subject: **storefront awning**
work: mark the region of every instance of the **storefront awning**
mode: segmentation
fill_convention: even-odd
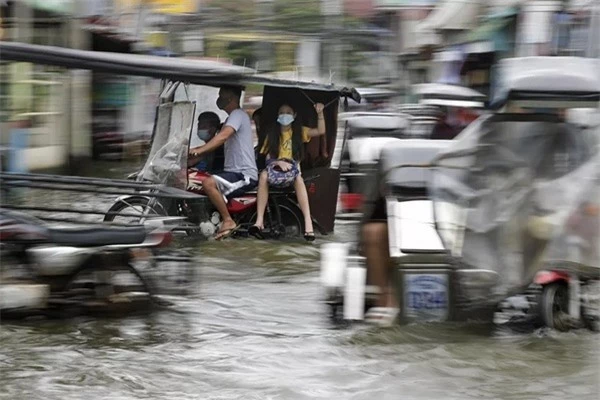
[[[501,52],[510,50],[510,46],[506,29],[513,20],[513,17],[490,18],[474,29],[467,32],[458,39],[457,44],[465,44],[464,51],[467,53]]]
[[[476,20],[479,12],[480,4],[480,0],[445,0],[436,7],[427,18],[418,24],[416,28],[417,44],[421,46],[434,45],[439,45],[441,42],[441,38],[436,31],[445,30],[462,30],[469,29]]]
[[[479,12],[480,0],[446,0],[436,7],[428,17],[418,25],[433,30],[462,30],[470,28],[475,21]]]

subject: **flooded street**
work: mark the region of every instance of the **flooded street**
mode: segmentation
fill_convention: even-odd
[[[327,240],[352,240],[357,226],[338,224],[336,234],[313,245],[246,240],[229,240],[223,243],[199,241],[192,245],[198,274],[192,294],[184,297],[172,296],[173,307],[149,315],[117,319],[80,318],[60,321],[1,322],[0,398],[7,399],[334,399],[597,399],[600,391],[599,373],[600,355],[599,336],[584,330],[568,333],[546,332],[522,333],[492,331],[478,326],[429,324],[381,330],[359,326],[348,329],[334,329],[327,320],[318,273],[318,245]]]

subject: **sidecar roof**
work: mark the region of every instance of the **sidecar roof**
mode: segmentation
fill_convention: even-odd
[[[587,58],[573,57],[525,57],[500,60],[498,71],[499,81],[495,93],[493,102],[495,106],[501,106],[509,102],[520,107],[564,108],[598,107],[600,100],[600,60]]]
[[[413,85],[413,91],[421,97],[420,104],[425,105],[448,106],[471,108],[483,108],[486,97],[484,94],[469,88],[459,85],[454,85],[438,83],[426,83]]]
[[[429,177],[428,170],[431,166],[432,162],[439,152],[449,147],[452,142],[451,140],[406,139],[395,142],[386,147],[382,152],[381,157],[381,170],[385,177],[386,185],[398,187],[417,188],[426,188],[428,183]]]
[[[410,125],[410,116],[398,113],[357,113],[347,119],[351,137],[366,137],[401,136],[405,134]]]
[[[360,95],[356,90],[338,87],[332,84],[325,84],[314,82],[276,78],[259,74],[253,69],[215,61],[180,58],[170,58],[146,55],[91,51],[13,42],[0,41],[0,53],[3,61],[18,61],[57,66],[72,69],[85,69],[124,75],[144,76],[201,85],[216,86],[230,85],[243,87],[248,84],[256,84],[277,87],[285,87],[327,92],[337,92],[341,96],[352,97],[355,101],[360,102]]]

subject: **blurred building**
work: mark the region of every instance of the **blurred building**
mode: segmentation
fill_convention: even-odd
[[[425,82],[439,82],[463,84],[485,93],[489,92],[493,82],[493,66],[500,59],[507,57],[537,55],[573,55],[598,57],[598,45],[600,34],[597,11],[599,1],[593,0],[442,0],[437,1],[381,0],[375,3],[378,13],[389,15],[388,25],[397,35],[394,51],[398,54],[402,78],[406,85]]]
[[[124,143],[144,137],[148,138],[151,133],[157,88],[157,81],[141,77],[123,77],[82,70],[67,70],[37,64],[0,62],[0,146],[4,147],[3,165],[8,157],[8,148],[27,147],[19,153],[24,160],[23,167],[32,170],[46,169],[70,165],[76,169],[77,162],[92,157],[121,158]],[[166,21],[161,16],[196,11],[198,2],[157,0],[149,1],[121,0],[17,0],[2,2],[2,40],[89,50],[128,53],[139,52],[171,56],[159,23]]]
[[[600,56],[600,14],[598,0],[197,0],[11,0],[2,2],[2,40],[103,51],[152,54],[161,56],[206,57],[255,68],[263,73],[326,82],[364,86],[382,85],[409,94],[412,84],[424,82],[461,83],[487,94],[493,86],[495,63],[505,57],[544,54]],[[138,77],[116,77],[88,71],[70,71],[44,66],[0,62],[0,144],[8,148],[14,139],[12,126],[27,126],[28,162],[31,168],[43,168],[112,151],[119,158],[122,143],[149,136],[157,91],[155,80]]]
[[[26,147],[19,155],[23,160],[22,165],[31,169],[45,169],[64,165],[70,157],[88,156],[90,149],[89,136],[89,76],[85,73],[66,73],[58,68],[22,63],[7,63],[0,60],[0,143],[3,147],[3,162],[5,166],[8,155],[7,149],[16,147]],[[90,48],[89,36],[81,33],[80,20],[72,16],[77,14],[74,8],[79,3],[62,0],[46,1],[40,0],[5,1],[1,4],[2,24],[2,39],[35,44],[61,46],[77,48]]]

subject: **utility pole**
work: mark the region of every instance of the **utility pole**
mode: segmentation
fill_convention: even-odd
[[[325,49],[324,56],[326,67],[329,69],[325,71],[327,78],[332,80],[341,84],[345,84],[345,69],[343,63],[343,44],[341,38],[342,26],[343,4],[342,0],[321,0],[321,11],[325,18],[325,31],[327,38],[324,48]]]
[[[273,48],[273,43],[262,41],[257,41],[254,50],[256,53],[258,62],[258,66],[254,65],[249,65],[249,67],[256,68],[260,71],[269,71],[273,70],[273,57],[274,53]],[[271,22],[274,15],[274,0],[255,0],[255,17],[257,21],[256,26],[257,31],[261,31],[264,30],[261,21]]]
[[[72,173],[76,170],[78,161],[90,157],[92,152],[91,117],[91,94],[92,88],[90,71],[84,70],[70,70],[68,73],[68,82],[67,89],[68,105],[65,107],[67,122],[69,129],[69,165]],[[68,36],[68,47],[75,49],[81,49],[88,50],[90,47],[90,34],[83,30],[81,20],[84,13],[82,7],[86,5],[78,1],[72,2],[71,15],[67,22]]]

